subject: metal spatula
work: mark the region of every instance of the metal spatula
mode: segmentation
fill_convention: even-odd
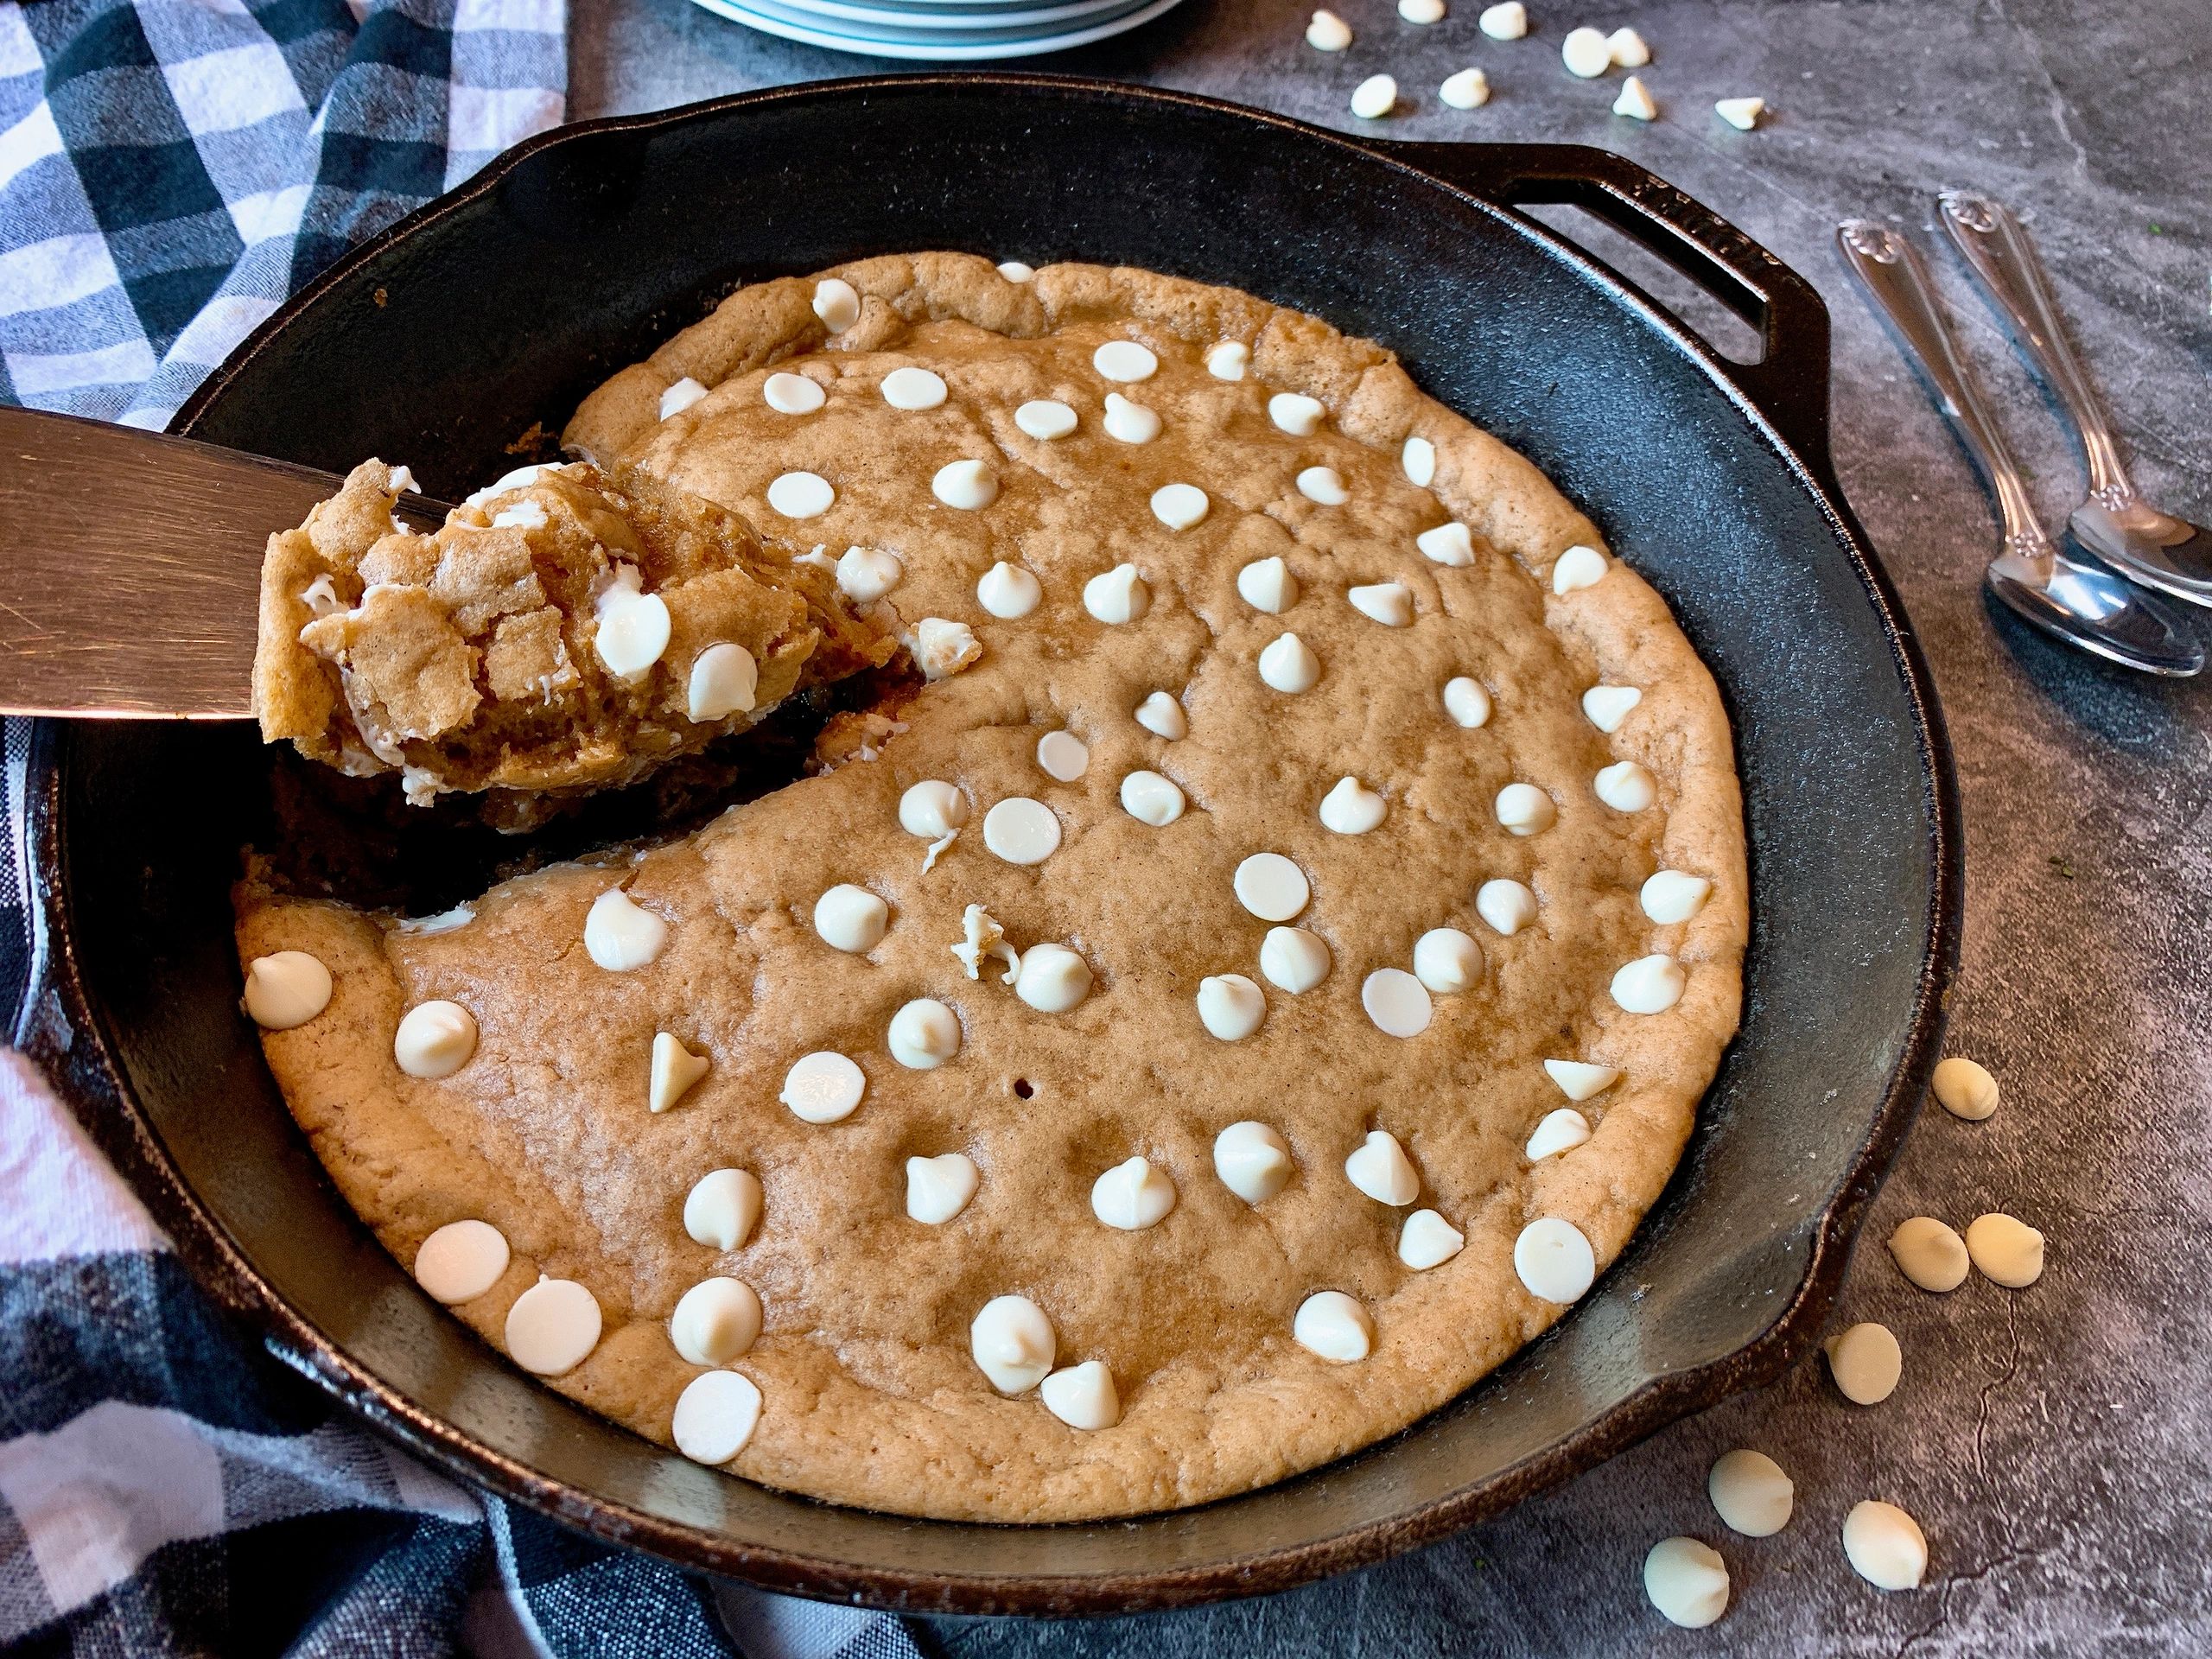
[[[0,713],[76,717],[248,719],[262,556],[270,533],[297,524],[343,482],[338,474],[104,423],[14,408],[0,408]],[[448,504],[404,494],[397,511],[406,521],[432,528],[443,521]]]

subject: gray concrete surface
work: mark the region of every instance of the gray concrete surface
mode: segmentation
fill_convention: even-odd
[[[1977,582],[1995,537],[1990,505],[1922,386],[1848,283],[1828,240],[1840,216],[1884,217],[1931,238],[1932,193],[1955,183],[1996,193],[2028,217],[2149,494],[2201,520],[2212,517],[2212,34],[2204,0],[1700,0],[1531,2],[1535,34],[1513,45],[1481,38],[1470,0],[1429,29],[1402,24],[1387,0],[1335,0],[1358,37],[1340,58],[1305,48],[1300,0],[1195,0],[1131,37],[1033,65],[1198,89],[1350,129],[1350,88],[1387,70],[1413,99],[1391,137],[1577,140],[1620,149],[1699,196],[1805,272],[1827,296],[1835,321],[1834,447],[1846,489],[1903,590],[1936,667],[1964,779],[1971,893],[1952,1042],[1999,1073],[2007,1103],[1980,1126],[1929,1110],[1879,1203],[1840,1311],[1889,1323],[1904,1344],[1904,1384],[1880,1408],[1845,1404],[1817,1366],[1681,1425],[1497,1522],[1402,1560],[1270,1599],[1174,1615],[1058,1625],[941,1621],[931,1634],[962,1659],[1100,1655],[2162,1654],[2212,1650],[2212,1320],[2203,1281],[2212,1213],[2212,685],[2159,686],[2086,664],[1987,613]],[[888,66],[757,37],[679,0],[579,0],[571,106],[577,116],[644,109],[758,85],[867,73]],[[1912,1213],[1966,1221],[2001,1207],[2047,1232],[2050,1268],[2037,1287],[2012,1294],[1976,1278],[1948,1299],[1923,1294],[1900,1278],[1879,1241]],[[2079,459],[1952,256],[1929,239],[1933,267],[2053,523],[2079,493]],[[1675,1632],[1643,1600],[1638,1566],[1650,1542],[1679,1531],[1715,1542],[1731,1564],[1736,1605],[1711,1630]],[[1899,1502],[1922,1519],[1934,1553],[1929,1586],[1885,1597],[1851,1574],[1839,1545],[1842,1515],[1868,1495]],[[1647,127],[1608,114],[1611,92],[1563,74],[1557,44],[1569,26],[1634,22],[1651,42],[1661,120]],[[1737,1444],[1775,1455],[1797,1481],[1796,1518],[1765,1541],[1727,1535],[1702,1495],[1711,1459]],[[1435,86],[1469,62],[1486,67],[1497,96],[1471,114],[1442,107]],[[1766,96],[1770,124],[1743,136],[1712,118],[1717,96]]]

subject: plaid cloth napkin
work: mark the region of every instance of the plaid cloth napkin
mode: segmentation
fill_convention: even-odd
[[[726,1628],[755,1659],[917,1659],[913,1639],[897,1619],[697,1581],[645,1557],[609,1549],[451,1482],[332,1410],[324,1397],[226,1323],[194,1287],[143,1208],[21,1055],[0,1048],[0,1649],[36,1654],[580,1656],[686,1659],[734,1654]],[[282,298],[346,247],[467,176],[500,149],[563,118],[565,13],[556,0],[41,0],[0,6],[0,399],[156,427]],[[29,726],[0,721],[0,1014],[19,1007],[29,967],[20,826]]]

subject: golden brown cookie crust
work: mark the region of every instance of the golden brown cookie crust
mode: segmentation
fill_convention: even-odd
[[[427,935],[338,907],[240,888],[241,957],[306,949],[331,967],[337,989],[321,1018],[265,1039],[271,1069],[340,1188],[403,1264],[436,1226],[479,1217],[506,1234],[514,1258],[491,1292],[454,1310],[497,1346],[512,1301],[543,1272],[583,1281],[606,1315],[600,1346],[553,1387],[664,1443],[689,1366],[664,1332],[682,1292],[717,1272],[745,1279],[766,1304],[766,1334],[737,1363],[766,1402],[734,1473],[819,1497],[909,1514],[1034,1522],[1158,1510],[1251,1489],[1365,1446],[1441,1405],[1560,1317],[1516,1277],[1513,1241],[1533,1217],[1567,1218],[1609,1263],[1669,1178],[1738,1013],[1748,892],[1728,722],[1712,680],[1655,593],[1624,564],[1563,595],[1548,581],[1560,551],[1598,536],[1525,460],[1421,393],[1384,350],[1247,296],[1136,270],[1057,265],[1016,284],[976,257],[937,253],[838,267],[862,298],[859,321],[827,340],[805,279],[750,287],[588,398],[565,436],[588,455],[632,461],[742,516],[783,555],[860,544],[899,550],[898,626],[938,616],[972,626],[982,660],[921,692],[879,751],[739,808],[680,843],[600,866],[561,866],[495,888],[459,930]],[[1203,976],[1251,976],[1265,930],[1230,891],[1236,862],[1263,849],[1298,861],[1314,893],[1299,923],[1331,943],[1329,977],[1297,997],[1268,988],[1266,1023],[1243,1042],[1210,1037],[1192,1004]],[[1052,1317],[1061,1363],[1106,1360],[1122,1396],[1119,1426],[1087,1433],[990,1388],[969,1356],[969,1322],[990,1297],[1026,1294]],[[1362,1012],[1361,982],[1442,925],[1479,940],[1486,972],[1412,1039],[1387,1037]],[[1071,1013],[1040,1014],[950,956],[968,904],[985,904],[1018,947],[1054,940],[1084,955],[1097,984]],[[1398,1135],[1465,1251],[1418,1273],[1395,1254],[1404,1216],[1350,1185],[1343,1160],[1376,1127]],[[404,1077],[391,1058],[399,1014],[433,996],[462,1001],[482,1031],[475,1059],[442,1083]],[[692,1181],[724,1165],[757,1172],[766,1207],[751,1242],[725,1256],[686,1237],[679,1215]],[[1285,1134],[1299,1169],[1282,1193],[1254,1208],[1216,1179],[1211,1142],[1229,1122],[1256,1117]],[[585,912],[614,885],[672,925],[665,955],[630,973],[595,968],[581,944]],[[1563,1098],[1543,1059],[1597,1059],[1625,1076],[1585,1106],[1593,1138],[1531,1168],[1522,1144]],[[1139,1152],[1171,1173],[1179,1200],[1159,1226],[1122,1234],[1091,1216],[1090,1181]],[[803,1123],[777,1102],[790,1063],[823,1048],[858,1060],[868,1094],[842,1123]],[[1293,1343],[1297,1306],[1322,1288],[1351,1293],[1375,1317],[1372,1356],[1339,1365]],[[982,1167],[976,1199],[941,1226],[904,1214],[903,1160],[955,1149]],[[1046,802],[1063,826],[1060,850],[1033,868],[995,859],[978,831],[986,808],[1013,795]],[[811,928],[814,899],[836,882],[861,883],[889,901],[891,931],[865,957],[833,950]],[[957,1058],[931,1071],[898,1066],[884,1042],[892,1013],[920,995],[948,1002],[964,1031]],[[901,791],[929,778],[960,785],[972,816],[932,871],[897,818]],[[1688,989],[1666,1014],[1630,1015],[1607,993],[1616,969],[1651,951],[1679,958]],[[664,1115],[646,1110],[648,1051],[658,1029],[713,1059],[707,1077]],[[1152,602],[1141,621],[1107,626],[1084,612],[1084,582],[1125,560],[1141,570]],[[1529,881],[1542,902],[1536,925],[1504,938],[1476,918],[1474,891],[1491,876]],[[1313,645],[1324,677],[1302,696],[1263,686],[1255,657],[1286,626]],[[1662,867],[1708,877],[1713,896],[1687,923],[1651,923],[1637,893]],[[1330,833],[1317,804],[1346,774],[1383,792],[1389,816],[1367,835]],[[1173,777],[1191,808],[1161,829],[1122,810],[1118,782],[1137,766]],[[976,583],[1001,558],[1037,575],[1044,602],[1018,621],[985,614]],[[1239,599],[1237,569],[1280,552],[1304,591],[1279,619]],[[766,484],[793,467],[830,479],[836,505],[796,523],[766,506]],[[1002,492],[981,512],[931,499],[937,467],[987,459]],[[1623,814],[1594,798],[1593,774],[1624,759],[1656,774],[1658,805]],[[1559,820],[1541,836],[1509,836],[1491,804],[1514,779],[1545,788]],[[941,410],[892,410],[876,388],[906,363],[933,367],[952,387]],[[1096,345],[1119,337],[1151,346],[1159,374],[1115,388],[1090,366]],[[1415,624],[1386,628],[1345,602],[1347,586],[1387,581],[1412,591]],[[760,390],[772,368],[814,376],[830,393],[819,414],[776,415]],[[1146,505],[1163,481],[1199,483],[1213,503],[1204,524],[1172,532]],[[1160,412],[1161,436],[1127,446],[1099,431],[1109,390]],[[1039,770],[1038,737],[1064,726],[1089,743],[1089,769],[1065,785]],[[1473,731],[1445,718],[1440,690],[1456,673],[1484,681],[1497,712]],[[1077,433],[1045,443],[1014,427],[1015,407],[1046,397],[1077,409]],[[1285,391],[1327,405],[1320,431],[1294,440],[1268,422],[1267,395]],[[1414,538],[1451,516],[1474,532],[1467,569],[1430,563]],[[1610,738],[1579,707],[1598,682],[1643,692]],[[1189,736],[1169,742],[1130,718],[1156,689],[1187,709]],[[1321,507],[1292,486],[1298,469],[1325,463],[1342,474],[1351,504]],[[1250,346],[1249,378],[1215,379],[1203,357],[1224,338]],[[1433,493],[1400,469],[1408,435],[1435,446]],[[687,374],[714,390],[665,422],[659,393]]]

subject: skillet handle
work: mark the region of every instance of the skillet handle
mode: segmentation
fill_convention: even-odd
[[[1817,290],[1769,251],[1682,191],[1620,155],[1583,145],[1398,142],[1370,147],[1505,210],[1536,204],[1572,205],[1596,216],[1696,282],[1759,332],[1763,350],[1758,363],[1718,362],[1719,372],[1801,458],[1825,474],[1828,470],[1829,318]]]

